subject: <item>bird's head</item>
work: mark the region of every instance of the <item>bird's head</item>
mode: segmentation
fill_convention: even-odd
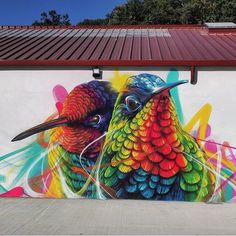
[[[164,82],[160,77],[150,74],[142,74],[128,78],[123,88],[119,94],[114,109],[109,128],[109,134],[106,139],[104,149],[106,162],[111,162],[112,167],[116,166],[122,172],[128,172],[134,169],[142,168],[146,171],[152,172],[156,174],[162,171],[161,175],[166,177],[172,175],[178,170],[178,166],[171,173],[161,169],[163,165],[165,169],[167,161],[162,161],[168,157],[170,161],[167,165],[170,165],[170,171],[175,164],[172,160],[176,158],[176,153],[173,152],[172,144],[178,147],[180,144],[176,134],[177,129],[181,129],[173,102],[171,98],[170,90],[175,87],[188,82],[186,80],[170,83]],[[185,161],[182,158],[180,162]]]
[[[98,138],[107,130],[116,98],[117,94],[111,87],[109,82],[99,81],[92,81],[86,84],[82,84],[74,88],[67,96],[63,104],[63,108],[58,118],[36,126],[21,133],[15,137],[12,141],[18,141],[40,132],[47,130],[52,129],[51,134],[50,141],[56,142],[66,150],[72,153],[80,154],[86,146]],[[98,155],[102,143],[96,142],[87,149],[86,152],[88,157],[92,158]]]
[[[114,110],[115,117],[119,116],[119,121],[123,121],[130,122],[134,119],[139,119],[139,117],[143,116],[150,114],[155,113],[156,118],[160,120],[163,119],[159,115],[166,111],[167,113],[171,101],[170,90],[175,87],[182,84],[189,82],[184,80],[171,83],[167,83],[163,81],[160,77],[150,74],[142,74],[128,78],[124,86],[121,90],[117,99]]]

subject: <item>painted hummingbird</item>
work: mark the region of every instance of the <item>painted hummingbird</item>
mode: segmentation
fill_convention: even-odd
[[[150,74],[140,74],[129,78],[119,93],[113,112],[103,149],[98,163],[97,176],[99,182],[94,189],[94,195],[99,198],[109,198],[109,197],[133,199],[174,200],[197,201],[206,201],[211,197],[214,190],[215,182],[215,176],[207,165],[206,160],[206,154],[195,139],[189,133],[185,132],[180,123],[176,111],[175,104],[171,96],[170,90],[182,84],[188,82],[184,80],[166,84],[160,77]],[[105,191],[104,188],[100,188],[99,185],[103,184],[113,189],[113,192]]]
[[[109,123],[115,102],[118,94],[113,90],[109,82],[101,81],[91,81],[91,82],[79,85],[70,92],[64,101],[62,110],[57,119],[54,119],[36,126],[21,133],[15,137],[12,141],[18,141],[40,132],[51,129],[50,134],[48,157],[48,162],[51,169],[53,178],[49,190],[53,192],[53,196],[57,197],[76,196],[78,192],[82,189],[86,181],[101,150],[104,139],[103,137],[108,128]],[[92,186],[88,186],[84,192],[83,196],[90,196]]]

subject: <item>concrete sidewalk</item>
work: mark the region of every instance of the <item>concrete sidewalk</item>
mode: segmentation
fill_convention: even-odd
[[[198,203],[170,202],[143,201],[123,200],[109,200],[105,201],[78,199],[74,200],[30,199],[0,199],[0,234],[44,234],[48,235],[57,234],[120,234],[236,234],[236,204],[221,204],[217,205]]]

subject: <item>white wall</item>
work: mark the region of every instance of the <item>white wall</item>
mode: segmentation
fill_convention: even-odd
[[[73,89],[76,85],[89,81],[93,79],[91,68],[63,68],[57,69],[53,68],[45,69],[37,68],[33,69],[13,68],[15,69],[1,68],[0,73],[0,97],[0,155],[7,153],[20,147],[27,143],[31,143],[29,138],[20,142],[11,143],[10,140],[20,132],[44,121],[55,110],[55,104],[52,92],[53,87],[58,84],[62,85],[69,91]],[[186,122],[190,120],[193,116],[204,104],[208,103],[212,104],[213,110],[210,122],[214,136],[221,142],[226,140],[230,141],[231,145],[236,146],[236,113],[235,109],[236,105],[236,68],[198,68],[198,81],[197,85],[183,85],[179,87],[179,94]],[[170,68],[146,67],[130,68],[119,68],[120,74],[129,72],[134,75],[145,72],[155,74],[166,80]],[[179,78],[190,80],[190,71],[186,68],[176,68],[179,72]],[[103,79],[108,80],[114,77],[114,68],[103,68]]]

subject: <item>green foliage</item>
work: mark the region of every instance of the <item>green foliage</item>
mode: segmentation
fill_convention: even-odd
[[[225,22],[229,21],[236,22],[236,0],[128,0],[127,3],[121,5],[116,7],[109,13],[105,19],[91,20],[85,20],[87,24],[94,24],[123,25],[130,24],[128,25],[147,24],[201,24],[205,22]]]
[[[107,17],[109,20],[109,24],[111,25],[124,24],[128,24],[132,25],[136,24],[140,24],[144,23],[145,19],[146,11],[147,9],[144,8],[144,1],[140,0],[130,0],[125,4],[121,5],[114,8],[111,13],[107,15]]]
[[[144,0],[143,3],[144,8],[145,8],[147,13],[145,17],[144,23],[147,24],[178,24],[182,23],[181,20],[181,13],[180,9],[181,9],[184,3],[184,1],[178,0]]]
[[[236,0],[128,0],[127,3],[117,6],[103,19],[86,19],[78,23],[78,25],[121,25],[164,24],[201,24],[205,22],[236,22]],[[52,10],[47,13],[43,12],[41,15],[40,21],[35,21],[32,25],[52,26],[59,25],[70,25],[70,20],[68,14],[62,15],[58,14],[55,10]]]
[[[50,10],[48,13],[44,12],[41,13],[41,16],[40,21],[34,21],[32,25],[35,26],[56,26],[71,25],[70,20],[68,14],[64,14],[64,15],[59,14],[54,10]]]
[[[83,20],[84,21],[78,23],[77,25],[107,25],[108,23],[108,19],[87,19]]]
[[[186,2],[183,7],[182,12],[182,23],[194,23],[215,22],[225,22],[229,21],[236,22],[236,0],[214,0],[216,1],[208,0],[191,0]]]

